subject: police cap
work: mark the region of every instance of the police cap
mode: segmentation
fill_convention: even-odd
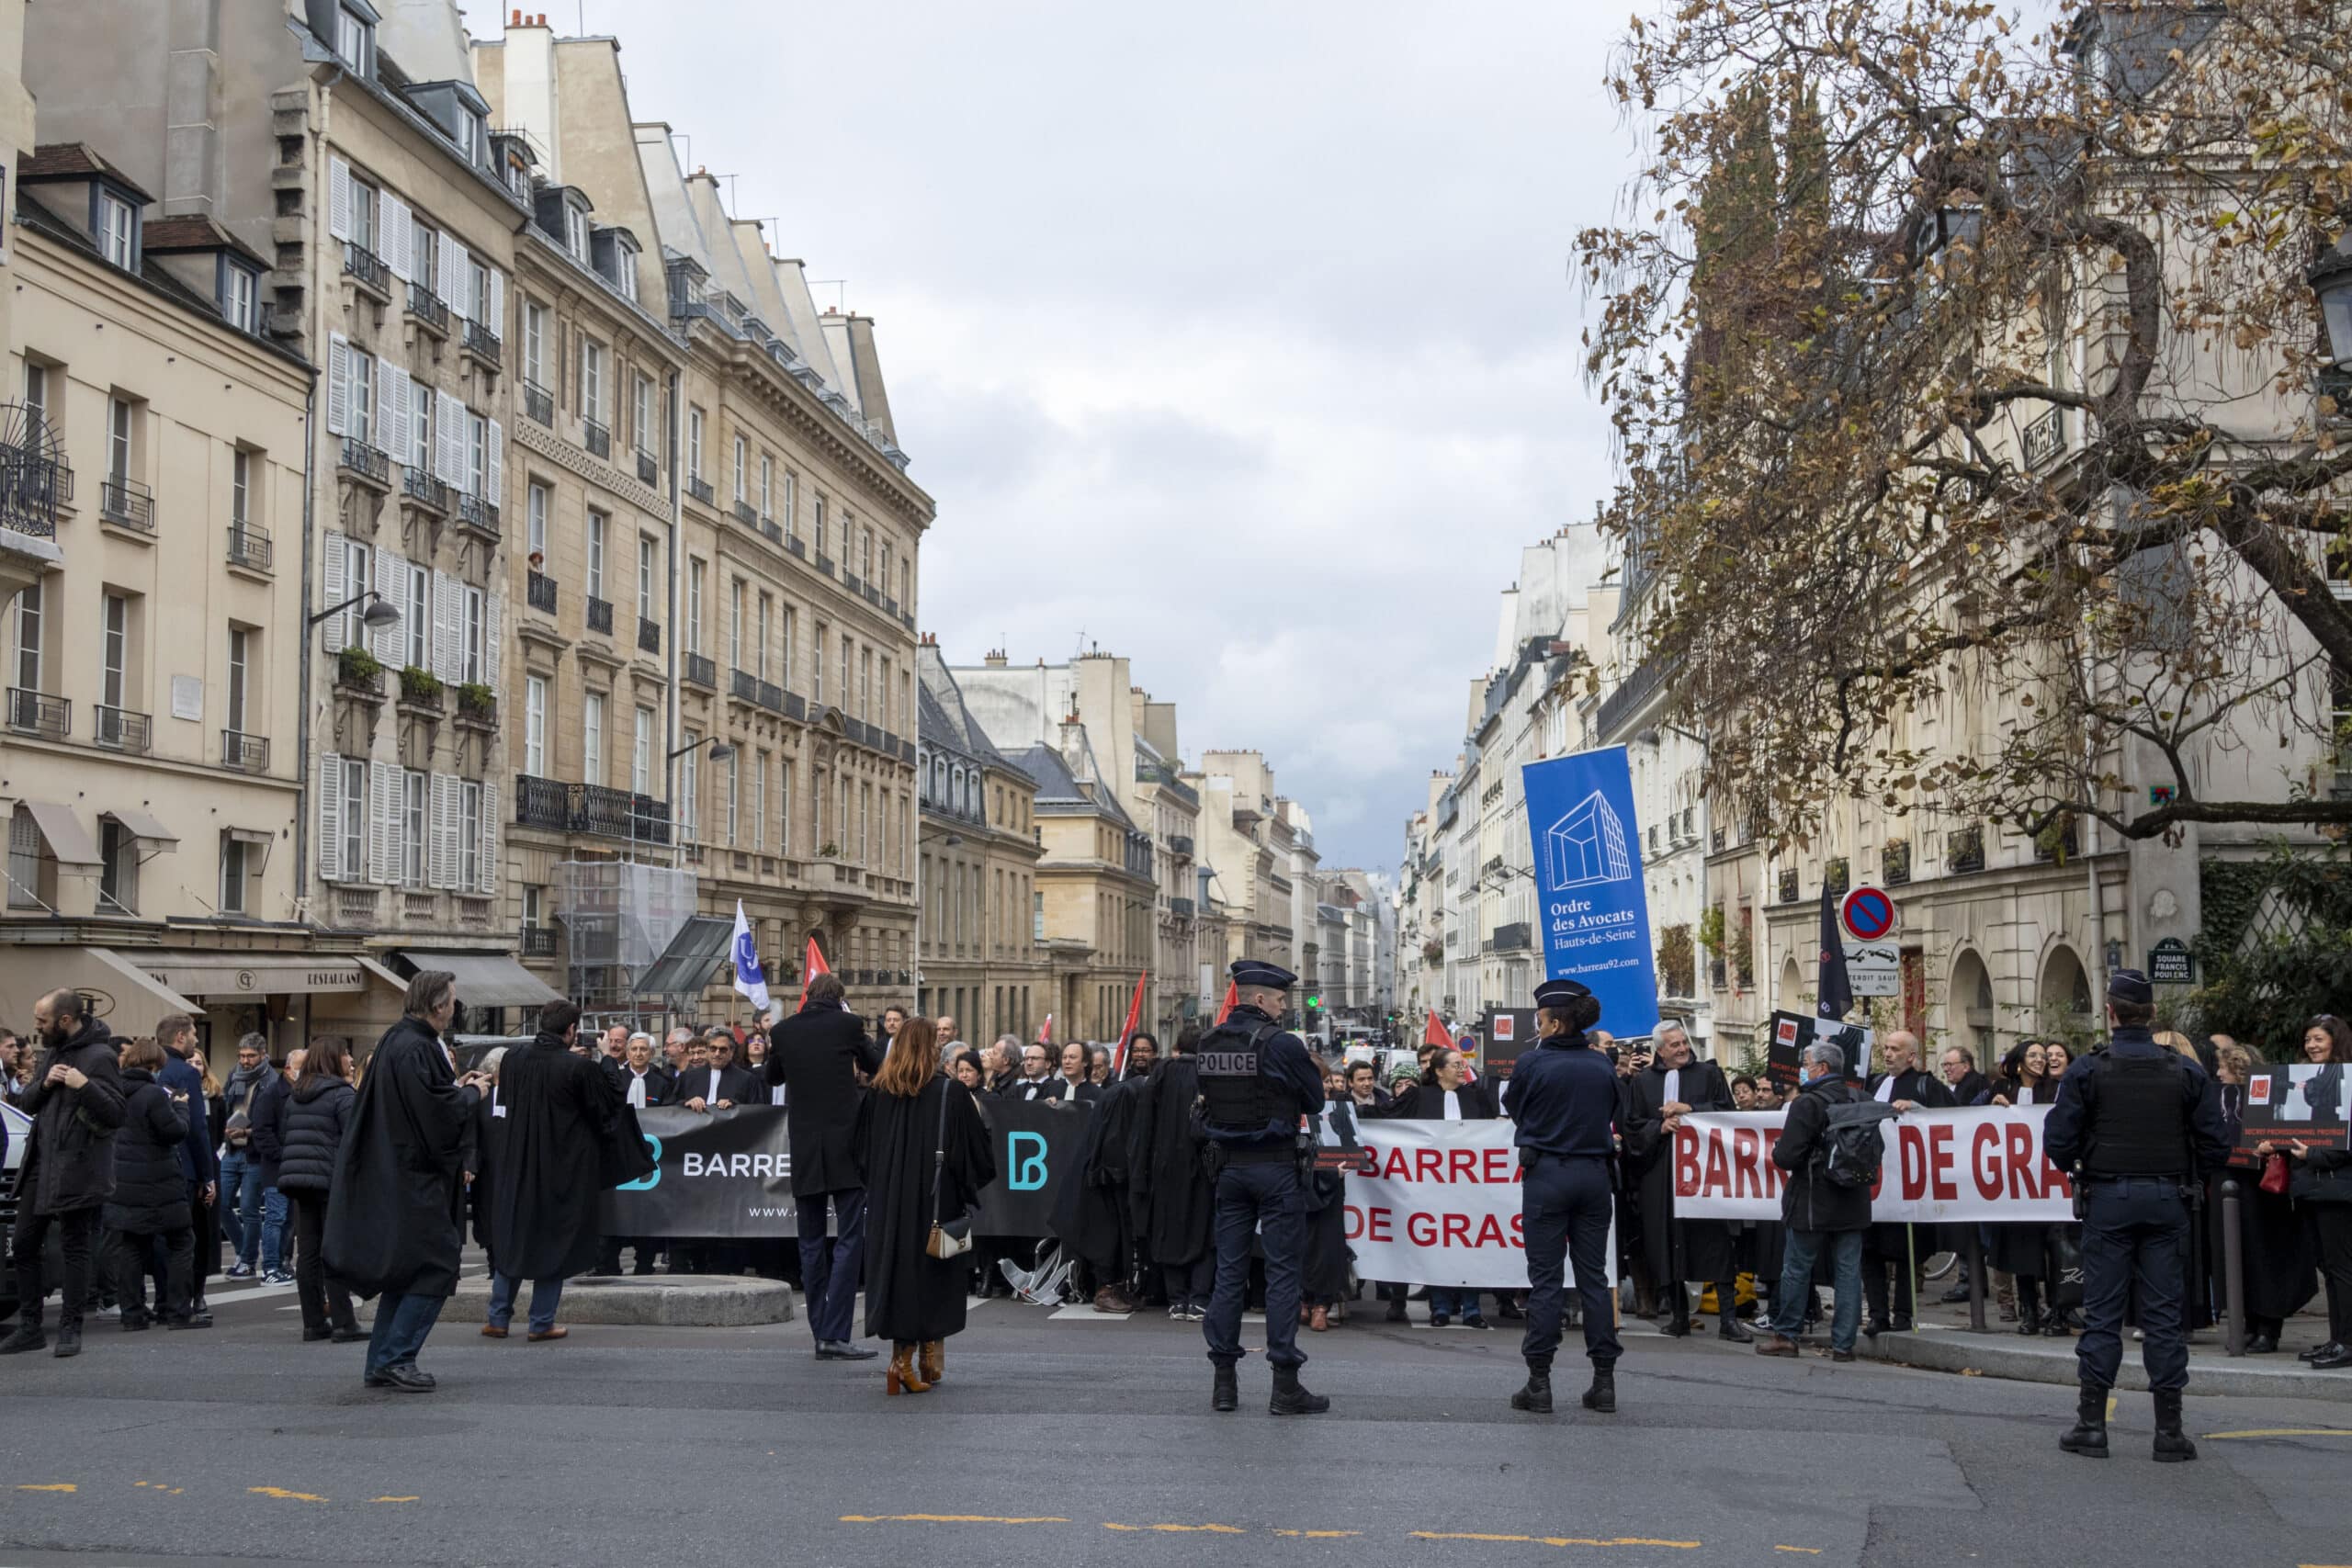
[[[1296,983],[1297,976],[1275,964],[1256,960],[1243,959],[1235,961],[1229,967],[1230,977],[1236,986],[1286,991]]]
[[[2132,969],[2118,969],[2109,976],[2107,993],[2111,1000],[2131,1005],[2151,1005],[2154,1000],[2152,983],[2144,973]]]
[[[1553,1010],[1565,1008],[1571,1000],[1592,996],[1588,987],[1571,979],[1553,978],[1537,985],[1533,993],[1534,1002],[1539,1009]]]

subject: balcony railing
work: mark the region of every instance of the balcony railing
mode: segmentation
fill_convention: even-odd
[[[390,296],[390,275],[388,266],[380,257],[353,242],[345,242],[345,272],[371,291],[389,301]]]
[[[1986,864],[1982,828],[1973,827],[1955,830],[1948,838],[1946,863],[1947,873],[1954,874],[1981,872]]]
[[[1500,953],[1526,950],[1532,947],[1532,924],[1524,921],[1503,924],[1496,928],[1494,938],[1495,950]]]
[[[777,683],[763,681],[758,683],[756,698],[757,705],[766,710],[780,714],[784,713],[786,707],[784,692]]]
[[[441,298],[423,283],[412,280],[407,287],[407,310],[438,333],[446,335],[448,329],[448,307]]]
[[[1169,906],[1171,916],[1181,919],[1192,919],[1195,914],[1195,901],[1190,897],[1178,897],[1170,898]]]
[[[459,524],[495,539],[500,535],[500,510],[497,504],[480,496],[459,493],[457,504],[457,515]]]
[[[519,931],[518,948],[522,956],[527,958],[551,958],[557,953],[555,928],[546,926],[526,925]]]
[[[701,654],[689,653],[684,656],[684,679],[689,682],[716,692],[718,686],[715,662],[709,658]]]
[[[1779,903],[1785,905],[1797,903],[1799,897],[1799,874],[1792,869],[1779,874],[1777,891]]]
[[[96,743],[101,747],[130,754],[144,755],[150,750],[152,729],[151,715],[99,704],[94,707]]]
[[[755,675],[739,668],[731,670],[729,694],[733,699],[757,705],[760,682]]]
[[[786,540],[786,548],[793,555],[806,560],[808,552],[805,543],[797,535],[791,535]]]
[[[651,654],[659,654],[661,650],[661,626],[656,622],[640,618],[638,624],[637,644],[639,650]]]
[[[341,468],[379,486],[389,487],[389,461],[385,455],[368,442],[355,437],[345,436],[341,443],[339,463]]]
[[[1893,886],[1907,885],[1912,879],[1912,846],[1908,840],[1885,844],[1883,850],[1883,879],[1887,886]]]
[[[688,494],[702,504],[715,507],[715,489],[708,481],[693,475],[688,475],[684,481],[684,487]]]
[[[1840,856],[1829,860],[1825,866],[1825,889],[1831,897],[1840,897],[1850,889],[1850,865],[1848,858]]]
[[[612,446],[611,433],[605,425],[592,420],[583,421],[583,434],[584,444],[591,454],[602,459],[610,459]]]
[[[266,738],[225,728],[221,733],[221,763],[223,767],[247,773],[259,773],[266,772],[269,759],[269,742]]]
[[[746,500],[739,498],[732,503],[732,514],[738,523],[755,531],[760,524],[757,510]]]
[[[1596,721],[1596,732],[1605,741],[1615,733],[1654,694],[1668,674],[1668,667],[1657,660],[1647,660],[1638,666],[1601,704]]]
[[[612,633],[614,619],[613,606],[609,601],[591,595],[586,598],[586,623],[590,631],[608,636]]]
[[[41,454],[37,442],[29,446],[0,444],[0,528],[43,539],[55,536],[57,507],[72,498],[73,472],[69,467]]]
[[[551,391],[526,378],[522,385],[524,411],[526,417],[545,426],[552,427],[554,421],[554,404]]]
[[[449,491],[446,485],[422,468],[413,463],[403,466],[401,489],[406,497],[431,510],[446,513],[449,508]]]
[[[28,689],[10,687],[6,689],[6,719],[8,729],[17,733],[48,740],[63,742],[70,735],[72,701]]]
[[[2024,427],[2020,439],[2021,453],[2029,469],[2040,469],[2062,453],[2065,445],[2064,409],[2052,406]]]
[[[2081,838],[2078,820],[2069,818],[2061,824],[2054,824],[2037,834],[2033,841],[2034,857],[2039,862],[2068,862],[2079,857]]]
[[[272,571],[273,542],[267,532],[249,524],[231,525],[227,531],[227,560],[230,565],[261,572]]]
[[[668,804],[650,796],[597,785],[564,783],[526,774],[516,774],[514,823],[556,831],[590,834],[663,846],[671,843],[672,832]]]
[[[152,491],[141,481],[126,479],[111,479],[103,482],[101,488],[101,513],[106,522],[146,533],[154,532]]]
[[[526,581],[526,600],[530,608],[548,615],[556,615],[558,607],[558,585],[555,580],[534,570],[528,573]]]
[[[652,454],[639,449],[636,454],[636,469],[639,482],[652,487],[658,482],[659,468],[657,460]]]
[[[1178,859],[1192,859],[1195,852],[1195,844],[1193,837],[1186,835],[1171,835],[1167,841],[1171,856]]]
[[[493,333],[480,323],[468,321],[462,342],[464,349],[494,368],[502,364],[502,345],[500,338]]]
[[[820,571],[828,575],[833,575],[835,569],[835,564],[832,559],[820,551],[815,558],[815,564]]]

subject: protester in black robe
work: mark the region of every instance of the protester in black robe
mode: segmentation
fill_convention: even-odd
[[[2256,1064],[2251,1053],[2235,1044],[2217,1054],[2222,1065],[2220,1103],[2234,1150],[2229,1167],[2211,1180],[2209,1200],[2213,1213],[2221,1213],[2224,1181],[2235,1181],[2241,1206],[2241,1260],[2246,1351],[2251,1354],[2275,1354],[2286,1320],[2300,1313],[2318,1293],[2316,1256],[2309,1231],[2293,1210],[2290,1194],[2263,1191],[2264,1159],[2234,1149],[2244,1109],[2246,1078]],[[2217,1269],[2225,1270],[2225,1252],[2217,1248]]]
[[[1305,1191],[1307,1244],[1302,1279],[1302,1320],[1310,1330],[1320,1332],[1343,1320],[1351,1253],[1345,1238],[1345,1173],[1319,1168],[1312,1172]],[[1328,1111],[1344,1143],[1360,1141],[1354,1124],[1356,1105],[1344,1089],[1329,1100]]]
[[[440,1036],[456,1011],[455,976],[447,971],[422,971],[411,981],[404,1015],[378,1042],[352,1110],[331,1190],[323,1249],[325,1265],[358,1296],[378,1298],[365,1374],[367,1386],[428,1393],[435,1382],[414,1360],[457,1280],[463,1237],[464,1197],[459,1176],[471,1147],[471,1114],[482,1079],[477,1073],[460,1078]]]
[[[1182,1032],[1170,1055],[1147,1079],[1134,1119],[1135,1149],[1130,1158],[1133,1196],[1144,1213],[1145,1249],[1163,1271],[1171,1319],[1200,1322],[1214,1284],[1215,1256],[1210,1242],[1215,1193],[1203,1164],[1204,1141],[1192,1118],[1198,1089],[1196,1054],[1200,1033],[1196,1028]]]
[[[1061,1182],[1050,1220],[1055,1234],[1069,1254],[1084,1260],[1096,1284],[1091,1302],[1096,1312],[1123,1314],[1136,1311],[1139,1303],[1128,1285],[1134,1253],[1134,1231],[1130,1209],[1131,1146],[1140,1085],[1125,1080],[1107,1086],[1089,1086],[1092,1098],[1069,1102],[1083,1107],[1090,1122],[1077,1145],[1071,1168],[1077,1179]]]
[[[935,1028],[927,1019],[910,1018],[901,1027],[856,1111],[850,1143],[865,1195],[865,1335],[893,1341],[885,1393],[924,1392],[944,1376],[944,1341],[965,1326],[967,1270],[963,1258],[933,1258],[925,1249],[933,1225],[963,1218],[997,1173],[990,1139],[972,1095],[939,1071]]]
[[[567,1000],[542,1008],[538,1031],[529,1046],[509,1051],[502,1062],[496,1093],[503,1111],[503,1139],[488,1206],[494,1279],[485,1334],[505,1337],[520,1280],[532,1280],[528,1337],[535,1342],[563,1337],[568,1331],[554,1323],[564,1280],[594,1269],[599,1251],[598,1212],[606,1160],[627,1151],[615,1148],[615,1132],[627,1103],[616,1081],[592,1060],[570,1053],[578,1033],[579,1009]]]
[[[2050,1254],[2052,1224],[2042,1222],[1992,1222],[1984,1225],[1985,1264],[1989,1269],[2013,1278],[2018,1333],[2027,1336],[2064,1331],[2063,1314],[2058,1305]],[[2026,1038],[2011,1049],[1979,1101],[1986,1106],[2023,1106],[2053,1104],[2058,1095],[2058,1078],[2047,1069],[2044,1043]],[[2046,1280],[2052,1286],[2046,1303],[2041,1291]],[[2041,1312],[2046,1303],[2052,1311],[2047,1321]]]
[[[1740,1342],[1753,1339],[1733,1312],[1736,1267],[1729,1224],[1724,1220],[1674,1219],[1671,1148],[1674,1126],[1687,1111],[1729,1111],[1735,1108],[1727,1079],[1717,1064],[1697,1059],[1682,1026],[1668,1020],[1658,1026],[1653,1063],[1629,1081],[1623,1132],[1629,1170],[1639,1195],[1645,1256],[1653,1285],[1665,1297],[1669,1319],[1663,1332],[1678,1338],[1690,1331],[1690,1310],[1685,1280],[1711,1281],[1717,1289],[1720,1337]]]
[[[1867,1316],[1863,1332],[1871,1338],[1885,1331],[1910,1331],[1914,1318],[1914,1269],[1917,1256],[1935,1251],[1936,1227],[1921,1227],[1918,1235],[1906,1224],[1874,1223],[1865,1234],[1862,1268]],[[1917,1038],[1904,1030],[1889,1033],[1881,1048],[1889,1069],[1870,1081],[1869,1091],[1875,1100],[1902,1107],[1940,1109],[1953,1104],[1948,1086],[1920,1066]]]

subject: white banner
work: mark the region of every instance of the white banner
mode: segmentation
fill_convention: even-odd
[[[1454,1122],[1374,1119],[1358,1123],[1371,1174],[1350,1170],[1345,1196],[1346,1236],[1361,1280],[1499,1291],[1528,1289],[1519,1166],[1512,1122],[1501,1119]],[[1614,1288],[1614,1227],[1608,1250]]]
[[[1882,1125],[1887,1151],[1871,1210],[1874,1222],[1894,1223],[2073,1221],[2072,1185],[2043,1154],[2042,1129],[2050,1106],[1912,1111]],[[1673,1172],[1676,1213],[1684,1218],[1780,1220],[1785,1174],[1771,1158],[1787,1111],[1695,1113],[1685,1118],[1675,1134]]]

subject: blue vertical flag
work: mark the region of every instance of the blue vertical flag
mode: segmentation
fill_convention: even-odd
[[[732,950],[735,990],[751,1001],[756,1013],[765,1013],[771,1007],[770,998],[755,943],[742,904],[739,897],[735,919]]]
[[[1581,981],[1602,1005],[1600,1026],[1619,1036],[1647,1036],[1659,1021],[1656,966],[1627,751],[1621,745],[1524,765],[1522,777],[1540,906],[1538,913],[1547,975]]]

